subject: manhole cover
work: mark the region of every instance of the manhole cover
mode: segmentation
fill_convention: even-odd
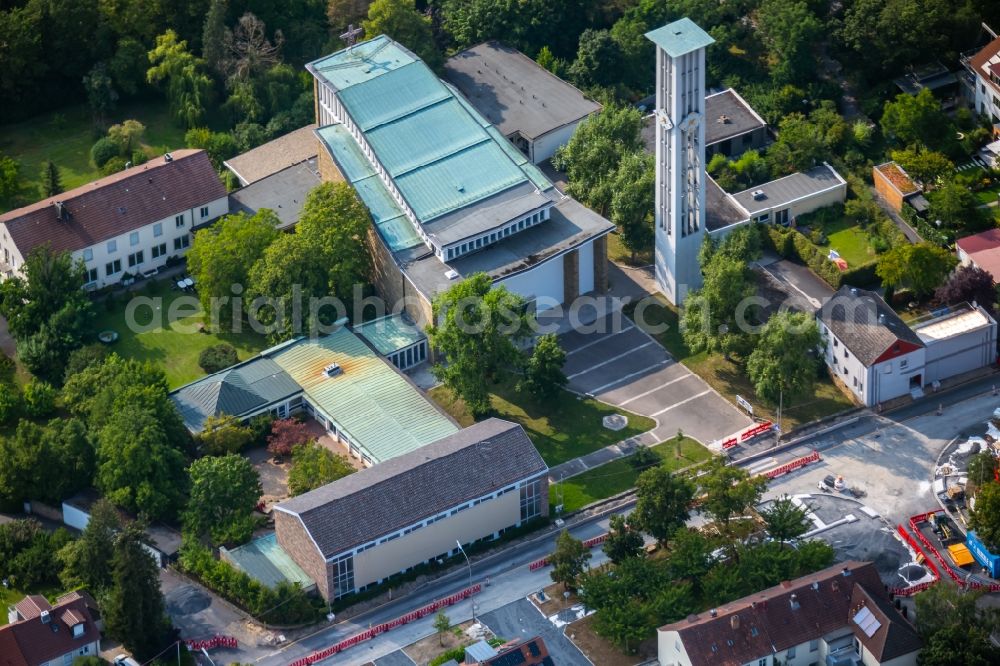
[[[605,428],[614,431],[619,431],[623,429],[627,426],[627,418],[620,414],[613,414],[603,417],[603,424]]]

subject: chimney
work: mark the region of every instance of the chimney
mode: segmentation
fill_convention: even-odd
[[[847,577],[851,576],[851,572],[849,568],[845,566],[842,570],[842,575],[843,577]]]
[[[785,580],[780,583],[781,587],[787,589],[791,587],[791,582],[787,580]]]
[[[713,618],[717,617],[717,609],[714,608],[709,611],[710,612],[710,616]]]
[[[49,624],[51,620],[50,613],[48,610],[42,610],[40,613],[40,617],[42,624]]]
[[[738,630],[740,626],[740,619],[738,613],[731,616],[730,622],[732,630]]]
[[[797,594],[791,594],[789,599],[790,603],[791,610],[797,610],[800,606],[797,600]]]

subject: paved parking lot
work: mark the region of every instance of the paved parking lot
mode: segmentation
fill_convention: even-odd
[[[751,420],[714,391],[700,378],[672,358],[662,346],[624,316],[611,314],[599,325],[594,325],[595,332],[572,331],[561,336],[561,343],[567,354],[567,360],[564,370],[572,390],[593,396],[604,402],[653,418],[658,422],[651,444],[674,436],[678,429],[706,444],[725,437],[750,424]]]

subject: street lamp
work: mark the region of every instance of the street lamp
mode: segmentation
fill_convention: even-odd
[[[467,563],[469,574],[469,588],[472,589],[472,575],[471,562],[469,559],[467,554],[461,544],[459,540],[456,539],[456,544],[458,548],[465,558]],[[474,600],[472,606],[472,616],[473,624],[476,624],[476,618],[475,613],[476,609]]]

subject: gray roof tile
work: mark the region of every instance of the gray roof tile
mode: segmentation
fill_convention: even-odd
[[[895,343],[904,342],[924,348],[924,343],[877,293],[844,285],[819,310],[819,319],[865,366],[869,366]]]

